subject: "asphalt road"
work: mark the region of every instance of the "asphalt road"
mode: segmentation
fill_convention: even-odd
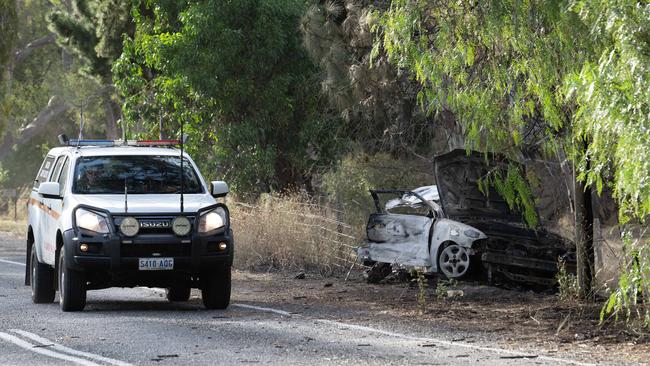
[[[299,314],[291,313],[295,304],[268,303],[261,292],[254,298],[240,296],[238,292],[243,285],[234,280],[232,307],[224,311],[205,311],[196,291],[188,303],[168,303],[162,290],[142,288],[89,291],[86,311],[74,313],[62,313],[57,302],[50,304],[32,304],[30,296],[30,288],[23,285],[24,261],[21,241],[0,239],[0,365],[51,365],[68,364],[91,365],[116,365],[139,364],[152,365],[175,364],[211,365],[252,364],[311,365],[317,364],[412,365],[510,365],[533,364],[537,365],[584,364],[576,360],[496,348],[485,342],[467,343],[453,341],[453,335],[440,330],[416,330],[405,324],[369,324],[362,321],[338,320],[332,310],[313,308],[308,312]]]

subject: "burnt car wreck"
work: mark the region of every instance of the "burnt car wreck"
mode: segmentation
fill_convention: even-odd
[[[413,190],[370,190],[377,211],[370,215],[367,226],[367,244],[357,250],[358,257],[371,267],[368,278],[368,282],[376,282],[390,273],[392,266],[410,268],[423,268],[426,273],[436,273],[449,278],[461,279],[471,274],[482,274],[489,284],[498,278],[513,282],[547,286],[554,286],[559,262],[563,260],[568,271],[575,271],[575,245],[569,240],[540,228],[531,228],[526,225],[520,212],[511,210],[505,200],[492,187],[484,195],[479,189],[479,180],[498,164],[507,164],[507,160],[487,165],[484,155],[474,152],[469,155],[463,150],[455,150],[449,153],[436,157],[434,161],[434,173],[437,185],[423,187]]]

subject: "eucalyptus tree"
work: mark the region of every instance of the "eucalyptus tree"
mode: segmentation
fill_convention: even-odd
[[[125,98],[125,117],[132,122],[140,120],[157,122],[159,117],[179,125],[184,122],[195,140],[190,147],[202,155],[206,170],[222,173],[238,187],[241,193],[279,190],[291,187],[309,187],[313,170],[328,164],[336,153],[337,118],[329,116],[319,95],[315,75],[316,69],[302,47],[298,26],[307,3],[299,0],[261,1],[250,0],[234,1],[203,0],[192,2],[166,2],[134,9],[136,33],[125,41],[123,54],[113,67],[118,87]]]
[[[50,29],[56,36],[56,40],[59,45],[82,60],[83,66],[78,70],[84,75],[94,79],[102,88],[95,91],[89,91],[88,95],[100,91],[104,102],[106,123],[106,133],[108,138],[115,138],[120,136],[118,124],[121,112],[120,104],[115,98],[115,91],[109,87],[113,83],[112,64],[122,54],[122,37],[133,34],[134,27],[131,15],[132,1],[112,0],[72,0],[69,7],[60,7],[51,12],[49,16]]]

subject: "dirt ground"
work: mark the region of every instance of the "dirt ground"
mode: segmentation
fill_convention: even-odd
[[[612,362],[623,361],[650,363],[650,333],[638,327],[626,327],[623,322],[606,321],[603,325],[599,324],[600,303],[587,303],[583,304],[560,302],[555,294],[534,292],[529,290],[485,286],[477,283],[461,283],[452,289],[462,291],[463,296],[452,298],[438,298],[433,284],[425,290],[425,310],[423,314],[418,299],[419,290],[417,284],[398,282],[367,285],[358,272],[353,272],[347,281],[341,278],[326,278],[307,274],[305,279],[295,279],[295,274],[279,273],[256,273],[237,271],[235,278],[240,287],[236,290],[238,299],[254,301],[263,292],[268,302],[299,313],[319,312],[317,316],[329,316],[337,319],[369,325],[381,326],[399,323],[412,330],[421,329],[426,330],[441,329],[465,342],[487,343],[503,347],[544,352],[548,354],[573,355],[572,359]]]

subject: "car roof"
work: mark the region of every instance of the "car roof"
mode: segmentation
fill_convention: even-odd
[[[59,147],[51,149],[48,154],[56,156],[66,153],[73,154],[79,156],[109,156],[132,155],[136,155],[145,156],[149,155],[158,156],[176,156],[180,155],[180,149],[176,148],[162,147],[148,147],[126,146],[91,146],[71,147],[67,146],[65,147]],[[184,152],[184,156],[188,157],[187,153]]]

